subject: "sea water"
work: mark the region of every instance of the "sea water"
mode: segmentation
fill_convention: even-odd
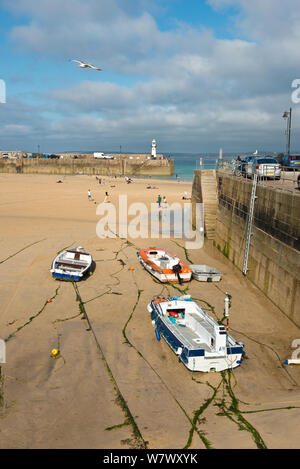
[[[175,153],[173,154],[163,154],[169,157],[174,160],[174,176],[162,176],[161,179],[179,179],[183,181],[193,181],[194,171],[198,169],[216,169],[216,162],[219,158],[219,154],[215,153]],[[231,161],[237,157],[237,154],[229,153],[231,154],[223,154],[222,159],[224,161]]]

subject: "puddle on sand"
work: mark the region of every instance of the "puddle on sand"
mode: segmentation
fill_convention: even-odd
[[[191,218],[191,207],[185,208],[187,207],[175,209],[161,208],[151,212],[141,213],[134,216],[128,216],[126,220],[119,220],[118,226],[119,230],[119,234],[123,233],[133,238],[157,239],[162,238],[174,238],[191,241],[195,238],[195,231],[193,230],[190,222]],[[204,226],[203,217],[200,216],[200,219],[197,224],[197,229]]]

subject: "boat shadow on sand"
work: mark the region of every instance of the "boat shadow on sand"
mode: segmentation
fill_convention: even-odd
[[[96,269],[96,262],[93,260],[90,267],[86,273],[85,274],[80,281],[81,283],[81,281],[85,281],[92,275],[93,275]]]

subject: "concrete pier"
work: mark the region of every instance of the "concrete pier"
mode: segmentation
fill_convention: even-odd
[[[6,159],[0,159],[0,173],[48,174],[69,175],[74,174],[100,175],[149,176],[170,176],[174,174],[174,161],[170,159],[149,159],[145,157],[132,156],[115,158],[110,160],[106,159],[95,159],[89,155],[89,157],[81,157],[76,159],[66,156],[61,159],[28,158]]]

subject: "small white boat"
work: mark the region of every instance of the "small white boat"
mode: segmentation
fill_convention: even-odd
[[[225,326],[220,325],[205,312],[189,295],[170,298],[154,298],[148,306],[148,310],[151,314],[152,322],[156,327],[155,332],[158,341],[162,335],[171,348],[188,369],[194,371],[208,372],[213,371],[219,372],[228,369],[235,368],[241,364],[244,353],[243,349],[244,343],[235,341],[229,334]]]
[[[50,272],[51,272],[53,277],[57,279],[78,281],[86,274],[90,268],[92,264],[92,256],[82,247],[80,246],[75,248],[65,250],[58,254],[54,260],[53,260]]]
[[[160,249],[153,249],[141,249],[136,253],[139,259],[144,268],[148,271],[155,277],[162,282],[179,282],[180,284],[191,280],[192,270],[182,261],[168,252],[164,250]]]
[[[192,271],[192,278],[193,278],[199,281],[210,282],[217,282],[221,280],[222,276],[221,272],[220,272],[216,269],[207,265],[189,265],[189,267]]]

